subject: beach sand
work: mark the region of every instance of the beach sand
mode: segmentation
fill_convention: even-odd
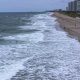
[[[79,40],[80,42],[80,19],[78,18],[68,17],[70,16],[65,15],[55,12],[53,16],[55,16],[59,19],[57,19],[59,23],[61,28],[63,28],[67,33],[68,31],[69,37],[70,35],[75,36],[75,38]]]

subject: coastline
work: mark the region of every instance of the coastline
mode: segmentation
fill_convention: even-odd
[[[72,17],[70,17],[66,15],[61,14],[57,12],[56,12],[52,15],[55,16],[59,19],[56,20],[59,22],[61,28],[65,31],[70,35],[73,37],[74,37],[80,41],[80,19],[76,19]]]

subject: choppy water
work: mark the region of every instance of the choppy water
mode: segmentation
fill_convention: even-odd
[[[14,14],[12,13],[8,13],[6,14],[0,14],[0,80],[80,80],[80,44],[77,40],[69,38],[67,35],[68,34],[63,31],[58,30],[55,28],[60,26],[59,25],[55,17],[53,17],[49,16],[53,13],[18,13]]]

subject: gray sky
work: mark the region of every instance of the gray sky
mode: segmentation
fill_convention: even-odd
[[[15,12],[14,11],[20,12],[18,11],[38,11],[49,10],[53,9],[57,8],[55,9],[60,8],[66,9],[64,8],[68,5],[66,4],[71,0],[0,0],[0,12],[7,12],[5,11],[10,12],[8,11],[13,12],[11,11]]]

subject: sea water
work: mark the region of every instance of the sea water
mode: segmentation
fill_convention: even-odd
[[[0,80],[80,80],[80,43],[76,40],[69,37],[68,38],[68,34],[62,30],[60,30],[56,29],[60,27],[56,17],[51,17],[52,13],[0,13]]]

